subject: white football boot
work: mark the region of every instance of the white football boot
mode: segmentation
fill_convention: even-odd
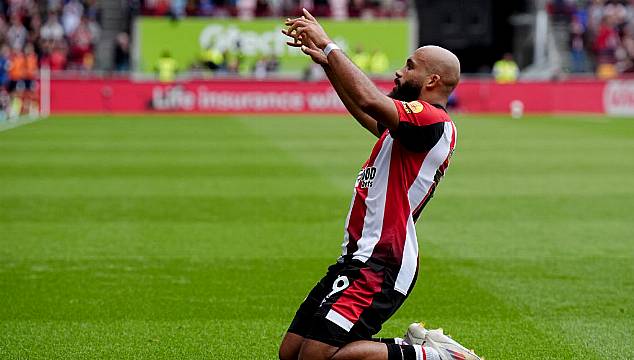
[[[442,329],[437,329],[431,330],[425,329],[423,325],[419,323],[413,323],[408,328],[407,332],[404,337],[404,340],[411,345],[420,345],[430,347],[437,351],[442,360],[483,360],[475,354],[474,351],[469,350],[448,336],[444,334]]]
[[[406,333],[403,338],[406,343],[412,345],[422,345],[424,342],[426,337],[429,330],[425,328],[423,323],[412,323],[408,328]]]

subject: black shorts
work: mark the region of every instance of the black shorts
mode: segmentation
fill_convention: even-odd
[[[366,263],[356,260],[346,260],[330,266],[326,275],[315,285],[299,308],[287,332],[296,334],[308,339],[316,340],[339,348],[352,341],[367,340],[380,331],[383,323],[396,312],[407,296],[394,289],[397,272],[390,268],[373,263],[371,260]]]
[[[35,91],[37,83],[36,80],[32,79],[25,79],[24,82],[25,90],[28,91]]]
[[[23,91],[27,89],[27,84],[25,80],[20,80],[14,81],[16,80],[10,80],[8,86],[8,91],[11,93],[15,91]]]

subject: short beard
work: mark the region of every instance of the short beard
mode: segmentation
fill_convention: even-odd
[[[392,90],[387,96],[396,100],[404,101],[409,102],[417,100],[419,98],[422,88],[410,83],[406,82],[400,85],[395,86]]]

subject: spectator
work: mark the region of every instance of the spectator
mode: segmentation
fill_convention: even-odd
[[[5,44],[7,41],[6,35],[8,30],[9,26],[6,21],[4,16],[0,12],[0,44]]]
[[[330,3],[332,9],[332,13],[333,19],[338,20],[346,20],[348,17],[348,0],[331,0]]]
[[[351,57],[351,59],[357,66],[360,69],[365,72],[368,72],[370,68],[370,54],[364,51],[363,46],[361,45],[357,45],[357,46]]]
[[[41,63],[45,64],[49,67],[51,71],[60,71],[65,69],[67,65],[68,50],[65,42],[60,42],[53,45],[52,49],[43,57]]]
[[[2,45],[0,52],[0,90],[8,88],[9,83],[9,78],[8,74],[9,70],[11,53],[10,48],[6,45]]]
[[[266,78],[267,74],[267,65],[266,61],[264,57],[260,56],[261,57],[258,57],[253,66],[252,72],[254,77],[259,80]]]
[[[97,0],[85,0],[84,5],[84,15],[88,18],[93,22],[98,22],[100,21],[101,13]]]
[[[5,88],[0,87],[0,121],[4,121],[7,120],[10,109],[11,99],[9,94]]]
[[[226,50],[223,54],[223,61],[222,67],[226,73],[236,75],[240,73],[241,67],[243,64],[243,56],[240,52],[238,47],[238,51],[232,51]]]
[[[10,55],[9,62],[8,72],[9,76],[9,93],[22,92],[24,89],[24,81],[26,73],[26,59],[22,50],[13,48]]]
[[[257,17],[269,17],[272,15],[272,11],[268,0],[256,0],[255,15]]]
[[[62,23],[65,33],[65,34],[69,35],[74,33],[76,29],[80,24],[83,14],[84,10],[83,6],[79,0],[70,0],[63,6],[62,19]]]
[[[8,15],[12,16],[16,15],[21,18],[26,16],[31,13],[34,7],[34,4],[32,0],[13,0],[9,2],[9,8]]]
[[[156,69],[160,81],[165,83],[174,82],[176,74],[178,70],[178,63],[171,55],[167,50],[163,52],[156,65]]]
[[[201,16],[212,16],[213,14],[214,8],[213,1],[211,0],[200,0],[199,11],[198,11]]]
[[[387,54],[384,52],[379,50],[375,50],[370,57],[370,61],[369,70],[371,74],[382,74],[386,73],[389,69],[389,60]]]
[[[586,6],[581,6],[575,9],[570,1],[562,1],[570,6],[573,15],[570,18],[570,44],[571,72],[584,72],[594,68],[598,77],[605,78],[612,78],[621,73],[634,71],[634,40],[633,35],[634,1],[614,0],[589,0]],[[551,7],[551,14],[555,17],[556,2],[562,3],[561,0],[552,0]],[[593,55],[591,65],[587,55],[589,52]],[[578,5],[583,2],[577,1]]]
[[[94,65],[94,55],[93,50],[99,34],[95,23],[89,21],[88,17],[82,17],[80,23],[70,36],[70,62],[75,68],[85,70],[91,70]]]
[[[266,64],[266,69],[268,74],[275,73],[279,70],[279,66],[280,64],[279,60],[275,54],[270,54],[266,59],[267,63]]]
[[[8,91],[11,98],[9,117],[16,117],[22,113],[22,100],[25,88],[26,66],[26,58],[21,49],[12,48],[9,62],[9,86]]]
[[[606,13],[603,18],[599,27],[597,36],[594,42],[594,47],[597,57],[597,75],[601,78],[612,78],[617,75],[615,66],[616,60],[616,51],[619,44],[619,40],[618,35],[614,27],[614,23],[615,19],[613,13]]]
[[[42,24],[41,18],[38,11],[34,10],[28,22],[28,28],[27,26],[28,34],[28,42],[32,42],[34,44],[39,44],[40,35],[40,31]]]
[[[252,20],[255,14],[256,4],[256,0],[238,0],[237,3],[238,15],[241,20]]]
[[[358,17],[364,14],[369,17],[384,16],[390,17],[397,16],[402,17],[407,16],[407,3],[403,0],[214,0],[143,0],[141,6],[143,15],[164,16],[171,16],[177,19],[186,16],[212,16],[217,17],[237,16],[242,19],[251,19],[255,17],[300,16],[302,7],[309,9],[317,16],[331,16],[338,20],[343,20],[349,17]]]
[[[143,13],[146,15],[153,15],[157,16],[168,15],[170,11],[170,0],[146,0],[142,2],[144,3],[143,9],[144,9]]]
[[[114,59],[115,71],[129,71],[130,67],[130,53],[129,34],[122,32],[117,35],[116,37],[115,52]]]
[[[586,12],[587,14],[587,29],[591,38],[594,38],[598,32],[604,12],[604,0],[592,0],[591,4],[588,7]]]
[[[183,18],[185,15],[185,9],[187,4],[185,0],[171,0],[170,5],[170,14],[172,18],[177,20]]]
[[[40,40],[47,42],[56,42],[64,40],[64,29],[60,23],[56,12],[52,11],[49,12],[47,20],[41,28],[40,31]]]
[[[10,48],[22,50],[26,43],[28,35],[28,33],[19,16],[14,14],[11,18],[11,25],[8,30],[6,35]]]
[[[214,72],[220,68],[224,61],[224,54],[215,48],[214,44],[210,44],[207,48],[200,53],[200,62],[203,67],[209,70]]]
[[[515,62],[511,53],[505,53],[503,58],[499,60],[494,64],[493,69],[493,74],[495,79],[497,83],[502,84],[508,84],[515,83],[519,76],[519,68]]]
[[[572,71],[578,73],[585,72],[587,69],[586,63],[585,44],[584,27],[579,17],[575,16],[571,24],[571,49]]]
[[[62,9],[63,4],[63,0],[48,0],[47,3],[47,9],[50,11],[57,11],[61,9]]]
[[[24,51],[25,61],[24,86],[23,105],[23,109],[30,114],[36,114],[39,108],[36,95],[37,81],[39,69],[38,60],[33,44],[30,43],[25,46],[25,53]]]

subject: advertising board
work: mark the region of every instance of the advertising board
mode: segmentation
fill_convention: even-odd
[[[243,58],[242,72],[247,73],[258,58],[275,55],[279,61],[281,72],[292,73],[302,72],[311,62],[299,49],[286,46],[287,37],[281,33],[283,26],[283,19],[258,19],[250,21],[239,21],[232,19],[190,18],[174,21],[166,18],[150,17],[139,17],[136,21],[136,42],[138,58],[137,70],[148,73],[153,72],[160,56],[166,51],[176,60],[180,71],[187,70],[195,66],[199,59],[202,51],[211,47],[221,53],[241,54]],[[335,42],[350,54],[360,46],[369,53],[379,50],[387,56],[389,64],[384,72],[390,74],[397,68],[402,66],[409,53],[409,24],[406,20],[396,19],[367,21],[359,20],[336,21],[326,20],[320,21]]]

